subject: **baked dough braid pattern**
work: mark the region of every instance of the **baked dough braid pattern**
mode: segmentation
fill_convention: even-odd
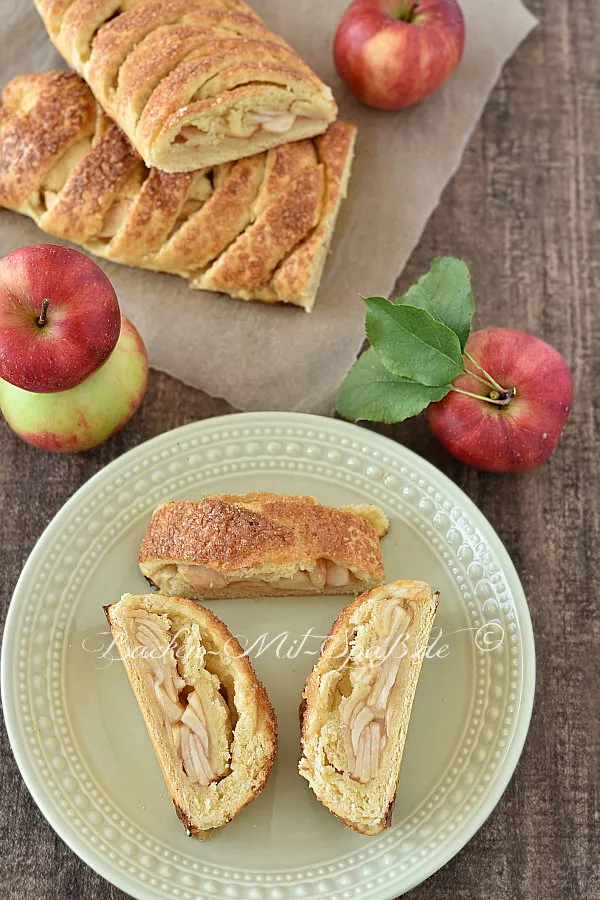
[[[338,114],[333,95],[294,50],[267,26],[244,0],[34,0],[51,39],[68,63],[86,80],[105,112],[121,126],[148,166],[155,166],[169,172],[192,170],[248,156],[283,143],[322,134]]]
[[[0,206],[28,215],[47,233],[80,245],[93,254],[118,263],[181,275],[195,288],[220,292],[244,299],[290,303],[311,310],[323,270],[340,203],[345,193],[352,160],[356,129],[353,125],[335,121],[324,135],[283,145],[238,161],[184,173],[170,173],[146,167],[120,128],[103,113],[85,82],[72,72],[57,71],[16,77],[5,87],[0,108]]]

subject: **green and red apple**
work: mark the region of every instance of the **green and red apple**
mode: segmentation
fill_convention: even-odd
[[[121,331],[116,347],[107,360],[81,383],[67,391],[47,393],[37,393],[24,390],[6,381],[0,382],[0,407],[9,426],[26,441],[42,449],[57,451],[82,451],[100,444],[125,425],[138,408],[146,391],[148,376],[148,362],[145,347],[138,332],[127,318],[122,317]]]
[[[10,427],[26,441],[42,449],[58,451],[82,451],[101,443],[121,428],[139,407],[147,387],[148,359],[142,338],[130,321],[121,315],[113,287],[100,268],[82,253],[55,245],[37,245],[18,249],[0,262],[0,408]]]

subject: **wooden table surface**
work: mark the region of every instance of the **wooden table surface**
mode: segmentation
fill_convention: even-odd
[[[538,681],[532,725],[518,769],[495,812],[463,851],[439,872],[409,895],[416,900],[553,900],[600,899],[600,650],[600,603],[595,589],[600,582],[599,463],[596,446],[600,363],[600,327],[596,316],[600,287],[600,54],[599,50],[600,6],[595,0],[534,0],[528,5],[543,21],[507,66],[467,150],[461,168],[449,186],[397,288],[404,288],[427,268],[433,255],[456,254],[471,263],[478,304],[477,327],[493,324],[527,329],[556,345],[570,361],[576,381],[576,400],[570,421],[555,456],[543,468],[526,475],[497,477],[472,471],[452,460],[437,446],[421,419],[381,430],[431,461],[466,491],[492,523],[511,554],[528,595],[537,644]],[[144,406],[124,431],[100,448],[82,455],[47,456],[27,446],[0,423],[0,495],[2,499],[0,589],[3,619],[20,570],[45,525],[77,487],[119,454],[176,425],[231,411],[226,403],[210,398],[162,374],[152,373]],[[56,836],[38,810],[21,780],[3,728],[1,732],[0,895],[7,900],[65,898],[109,900],[125,896],[89,869]]]

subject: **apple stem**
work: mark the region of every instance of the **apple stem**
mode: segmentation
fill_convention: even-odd
[[[419,6],[419,0],[403,0],[396,9],[390,11],[390,14],[397,19],[409,23],[413,22]]]
[[[466,374],[473,378],[477,379],[480,383],[484,384],[488,389],[493,388],[495,389],[491,382],[476,373],[472,371],[465,367]]]
[[[495,380],[469,353],[465,349],[464,355],[470,362],[480,370],[483,374],[487,380],[490,386],[494,388],[501,393],[506,393],[506,390],[500,385]]]
[[[50,303],[50,299],[46,298],[42,300],[40,314],[36,324],[40,327],[44,327],[46,323],[48,307]]]
[[[481,394],[477,394],[463,389],[458,388],[452,385],[451,389],[463,395],[495,405],[505,407],[509,405],[512,400],[516,397],[516,388],[511,388],[507,390],[501,389],[500,393],[494,390],[490,396],[485,396]]]

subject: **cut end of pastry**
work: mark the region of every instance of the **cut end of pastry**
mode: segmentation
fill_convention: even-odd
[[[400,580],[374,589],[362,595],[342,611],[332,628],[319,661],[307,680],[301,712],[302,754],[298,769],[321,802],[349,827],[365,835],[376,835],[390,826],[406,736],[416,687],[439,597],[425,582]]]
[[[361,505],[349,505],[340,508],[363,518],[371,524],[375,530],[379,538],[384,536],[389,532],[390,523],[387,517],[379,507],[371,504],[363,504]]]
[[[261,792],[273,766],[277,740],[275,715],[265,691],[242,648],[226,627],[212,612],[185,599],[154,594],[137,596],[125,594],[118,603],[103,607],[145,723],[177,814],[189,835],[204,838],[214,829],[230,821]]]
[[[283,144],[315,137],[325,132],[336,117],[337,109],[329,90],[319,105],[305,100],[294,100],[289,91],[274,85],[264,85],[259,88],[255,86],[239,89],[234,94],[199,104],[201,108],[195,112],[188,107],[176,113],[147,146],[142,145],[147,164],[172,173],[192,171],[233,161],[267,151]]]
[[[379,539],[387,530],[389,524],[383,512],[374,506],[335,508],[319,504],[313,497],[254,492],[243,495],[211,495],[200,501],[182,501],[163,504],[156,509],[140,548],[139,561],[142,574],[166,594],[201,599],[215,599],[233,597],[298,596],[356,594],[382,582],[384,575]]]

